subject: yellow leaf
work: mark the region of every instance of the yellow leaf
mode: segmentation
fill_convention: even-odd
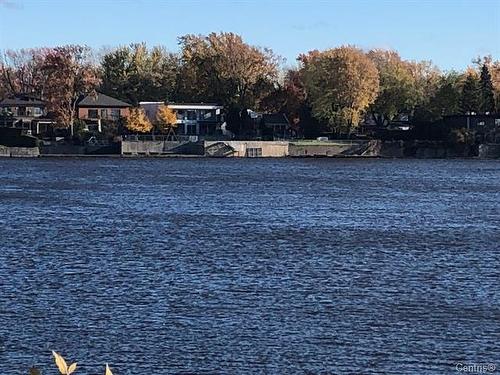
[[[69,366],[67,373],[67,375],[69,375],[73,373],[76,369],[77,368],[77,364],[76,362],[74,363],[73,364]]]
[[[106,370],[105,375],[113,375],[113,374],[110,369],[107,363],[106,365]]]
[[[66,375],[68,374],[68,370],[66,362],[63,357],[54,351],[52,351],[52,353],[55,359],[55,362],[59,370],[62,375]]]

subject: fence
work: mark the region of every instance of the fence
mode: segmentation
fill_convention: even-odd
[[[121,138],[126,141],[172,141],[177,140],[181,142],[195,142],[199,141],[198,136],[193,136],[179,135],[175,136],[169,135],[154,135],[148,134],[146,135],[125,135]]]

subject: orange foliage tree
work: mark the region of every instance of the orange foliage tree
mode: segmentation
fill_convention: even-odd
[[[73,128],[73,122],[76,117],[76,110],[78,98],[96,89],[100,82],[100,79],[97,67],[92,64],[91,59],[91,52],[90,47],[75,45],[52,48],[46,55],[42,67],[43,72],[46,76],[46,84],[44,90],[44,98],[47,102],[48,109],[55,113],[57,121],[61,126]]]

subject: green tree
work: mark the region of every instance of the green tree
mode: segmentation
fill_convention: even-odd
[[[497,112],[500,112],[500,61],[492,61],[491,65],[489,67],[490,73],[492,78],[492,82],[494,90],[495,100],[495,108]]]
[[[120,47],[104,55],[102,59],[101,68],[103,81],[100,90],[104,93],[132,103],[137,106],[140,101],[163,101],[175,99],[176,86],[179,67],[178,55],[167,52],[163,46],[156,46],[150,49],[143,43]]]
[[[460,101],[460,113],[465,114],[475,112],[477,113],[479,111],[481,99],[480,95],[479,86],[479,79],[476,71],[469,69],[468,70],[462,89]]]
[[[480,86],[479,84],[480,92],[480,112],[485,113],[491,113],[495,112],[495,104],[494,89],[490,72],[488,67],[486,63],[484,63],[481,68],[480,79]]]
[[[442,75],[439,69],[430,61],[423,61],[413,62],[408,62],[415,81],[415,88],[414,107],[412,113],[412,118],[414,122],[428,121],[432,121],[432,115],[429,111],[430,100],[434,97],[439,87],[439,85]]]
[[[369,52],[368,56],[375,64],[378,70],[380,86],[379,92],[376,99],[369,109],[374,119],[379,126],[385,125],[392,120],[398,114],[406,112],[411,112],[417,101],[416,92],[416,82],[411,70],[409,64],[402,60],[397,52],[376,49]]]
[[[453,71],[441,77],[436,92],[431,97],[428,104],[429,120],[434,121],[439,119],[443,116],[456,114],[460,113],[461,88],[463,77],[463,75]]]
[[[349,132],[358,125],[361,116],[370,104],[374,102],[377,96],[379,85],[378,72],[375,65],[360,49],[350,46],[343,46],[338,48],[327,50],[322,52],[313,51],[306,55],[301,55],[299,59],[306,93],[312,108],[312,112],[315,117],[327,123],[332,131],[343,132]]]

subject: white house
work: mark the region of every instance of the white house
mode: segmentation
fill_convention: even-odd
[[[160,105],[164,104],[175,112],[177,116],[177,122],[178,126],[177,131],[177,135],[208,137],[216,135],[218,131],[221,131],[221,126],[224,122],[223,111],[223,106],[211,103],[174,103],[152,102],[140,102],[140,105],[144,110],[146,114],[151,121],[155,121],[158,108]]]

